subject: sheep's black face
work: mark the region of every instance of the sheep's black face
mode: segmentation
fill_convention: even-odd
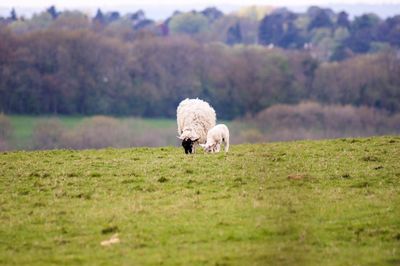
[[[194,151],[194,141],[193,141],[189,138],[185,138],[184,140],[183,138],[182,145],[185,150],[186,155],[187,154],[195,152]]]

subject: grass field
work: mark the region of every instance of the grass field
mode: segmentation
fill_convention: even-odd
[[[384,137],[319,141],[305,141],[250,145],[232,145],[230,153],[184,155],[182,149],[177,147],[87,150],[80,151],[66,150],[0,153],[0,265],[82,265],[152,265],[156,264],[175,265],[400,265],[400,137]],[[118,243],[102,246],[101,242],[111,239]]]

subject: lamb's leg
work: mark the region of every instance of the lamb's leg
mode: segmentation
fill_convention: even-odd
[[[210,149],[211,153],[215,153],[216,151],[216,145],[214,145],[210,147]]]
[[[216,149],[216,152],[220,152],[220,149],[221,145],[222,144],[218,143],[216,145],[215,151]]]
[[[225,144],[224,147],[225,152],[228,152],[229,150],[229,136],[226,136],[224,139]]]

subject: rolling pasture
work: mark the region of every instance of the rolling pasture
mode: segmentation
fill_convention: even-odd
[[[0,265],[7,265],[152,265],[156,264],[177,265],[400,265],[400,136],[380,137],[258,144],[233,145],[228,154],[204,154],[201,150],[195,155],[184,155],[182,148],[175,147],[85,150],[19,151],[0,153]]]

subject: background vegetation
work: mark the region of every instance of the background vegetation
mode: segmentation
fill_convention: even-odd
[[[165,21],[153,22],[141,11],[121,16],[118,12],[102,13],[100,9],[93,19],[78,11],[58,12],[54,6],[28,19],[19,18],[15,13],[0,21],[0,110],[6,113],[33,114],[96,115],[100,114],[174,118],[177,104],[186,97],[199,97],[208,101],[216,108],[220,118],[231,119],[255,114],[275,104],[295,104],[305,100],[310,100],[332,104],[346,104],[384,109],[391,113],[400,111],[399,15],[383,20],[371,13],[350,20],[345,11],[337,14],[330,10],[311,6],[306,13],[294,13],[284,9],[245,9],[235,14],[226,15],[212,7],[199,12],[181,13],[177,12]]]
[[[25,115],[64,116],[82,117],[103,116],[86,120],[76,128],[66,128],[62,121],[52,120],[34,125],[28,135],[13,130],[13,123],[2,117],[3,131],[0,137],[0,148],[48,148],[67,147],[76,148],[108,146],[121,147],[174,144],[172,124],[165,130],[146,128],[131,135],[130,130],[142,127],[136,125],[140,119],[118,121],[106,116],[175,119],[177,105],[182,99],[199,97],[209,102],[216,110],[219,119],[234,121],[231,125],[238,125],[234,141],[243,142],[370,135],[379,134],[398,134],[400,105],[400,20],[398,15],[382,19],[373,14],[366,14],[350,19],[346,12],[336,13],[329,9],[310,7],[305,13],[295,13],[288,10],[265,7],[246,8],[231,14],[224,14],[214,7],[186,13],[176,12],[164,21],[152,21],[141,11],[122,15],[117,12],[103,13],[100,9],[93,18],[79,11],[59,11],[53,6],[29,19],[21,17],[13,10],[8,18],[0,18],[0,111],[8,115]],[[26,143],[17,143],[20,136],[25,136]],[[100,129],[110,133],[93,134]],[[90,143],[87,139],[105,137]]]

